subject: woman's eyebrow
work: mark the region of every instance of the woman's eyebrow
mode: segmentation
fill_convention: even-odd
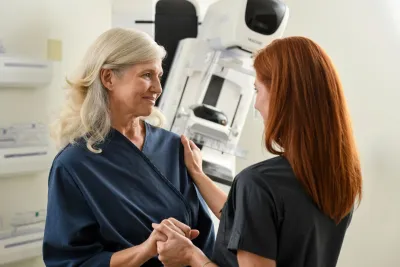
[[[156,70],[151,68],[148,68],[141,71],[142,72],[148,72],[157,73],[157,71]],[[163,71],[162,70],[159,74],[160,76],[163,75]]]

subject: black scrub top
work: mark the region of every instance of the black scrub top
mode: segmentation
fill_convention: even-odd
[[[219,266],[238,266],[236,252],[242,250],[277,261],[277,267],[332,267],[336,266],[345,233],[351,220],[351,213],[337,225],[328,217],[320,211],[298,181],[288,161],[283,157],[275,157],[249,167],[241,172],[234,181],[226,203],[223,208],[220,224],[212,260]]]

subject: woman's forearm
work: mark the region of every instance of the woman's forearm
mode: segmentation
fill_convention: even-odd
[[[193,267],[217,267],[219,266],[215,264],[210,260],[209,260],[207,256],[204,255],[200,249],[196,248],[190,257],[190,266]]]
[[[221,213],[222,208],[227,200],[227,194],[214,183],[208,176],[203,173],[198,173],[200,174],[195,174],[193,178],[202,196],[211,210],[218,219],[220,219]]]
[[[143,245],[138,245],[115,253],[112,255],[110,263],[110,267],[137,267],[141,266],[150,259],[152,258],[152,256],[148,254]]]

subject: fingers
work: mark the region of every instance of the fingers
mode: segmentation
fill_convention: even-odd
[[[160,232],[165,235],[169,238],[172,238],[177,235],[177,233],[164,223],[165,224],[157,224],[153,223],[152,225],[153,229],[158,230],[156,231]]]
[[[167,224],[170,228],[179,234],[181,234],[183,236],[188,237],[190,233],[190,227],[189,230],[183,231],[183,229],[182,229],[176,225],[174,223],[171,219],[168,219],[161,222]]]
[[[186,136],[182,135],[181,137],[181,141],[185,149],[189,150],[187,151],[199,150],[199,149],[195,143],[191,140],[189,140]]]
[[[168,219],[164,219],[161,223],[161,224],[165,224],[170,228],[179,234],[186,237],[189,237],[190,233],[190,227],[180,222],[174,218],[170,218]]]
[[[156,242],[157,248],[157,253],[159,254],[163,251],[165,244],[165,242],[158,241]]]
[[[199,149],[196,145],[191,139],[190,142],[189,140],[191,150],[197,150],[195,149],[199,150]]]
[[[183,145],[185,150],[190,151],[191,151],[191,146],[188,139],[183,135],[181,137],[181,141]]]
[[[189,236],[190,240],[192,240],[196,238],[200,235],[200,232],[197,230],[191,230]]]
[[[187,225],[181,222],[174,218],[170,218],[167,220],[184,233],[184,236],[189,238],[190,236],[191,228]]]
[[[170,238],[174,236],[175,234],[179,234],[188,238],[192,240],[198,237],[200,233],[199,232],[198,230],[193,230],[187,225],[181,222],[174,218],[164,219],[160,224],[157,224],[153,223],[152,226],[156,231],[164,236],[159,237],[157,236],[160,240],[165,242],[166,238]]]
[[[154,230],[153,236],[154,240],[158,241],[157,242],[161,241],[162,242],[166,242],[168,239],[168,237],[164,234],[161,232],[156,230],[155,232]]]
[[[166,243],[164,242],[157,242],[157,252],[159,261],[161,261],[162,262],[164,267],[167,266],[167,258],[163,255],[166,245]]]

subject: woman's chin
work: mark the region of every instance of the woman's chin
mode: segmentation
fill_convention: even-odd
[[[136,109],[133,113],[137,114],[138,117],[146,117],[150,116],[151,112],[152,113],[154,106],[155,105],[143,105],[139,108],[141,109]]]

